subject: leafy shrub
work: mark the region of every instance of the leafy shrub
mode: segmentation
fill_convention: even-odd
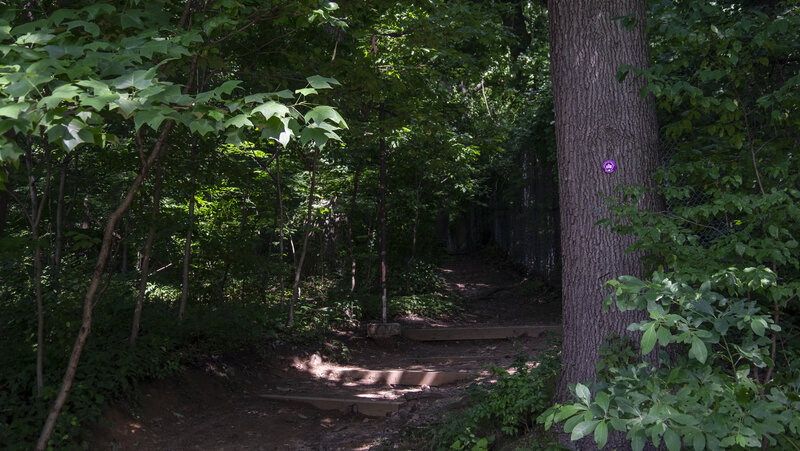
[[[556,378],[560,368],[560,357],[558,347],[553,347],[538,356],[538,365],[529,368],[526,357],[517,358],[514,373],[509,373],[504,369],[496,366],[491,368],[493,375],[498,378],[496,383],[488,386],[473,386],[471,404],[467,409],[450,418],[448,422],[434,433],[433,441],[435,449],[485,449],[499,437],[512,437],[530,430],[534,424],[536,416],[550,405]]]
[[[439,292],[441,293],[445,291],[445,281],[438,267],[431,263],[420,261],[416,261],[409,270],[401,275],[399,286],[403,288],[403,293],[409,295],[434,293]]]
[[[619,310],[648,309],[651,319],[630,325],[629,329],[642,331],[641,348],[643,354],[649,354],[660,344],[657,367],[645,362],[635,365],[609,368],[610,378],[590,389],[580,383],[570,389],[579,402],[553,407],[538,418],[548,429],[553,422],[561,422],[573,441],[592,433],[599,448],[605,446],[610,428],[625,432],[634,450],[642,450],[648,438],[658,447],[662,439],[670,451],[687,448],[716,450],[733,447],[758,448],[765,444],[771,445],[800,444],[800,396],[788,387],[775,384],[771,376],[776,368],[774,342],[780,329],[771,316],[763,314],[753,297],[782,295],[774,273],[767,268],[748,268],[743,270],[731,269],[716,274],[697,288],[657,272],[650,283],[629,276],[608,283],[617,291],[605,301],[607,309],[614,303]]]

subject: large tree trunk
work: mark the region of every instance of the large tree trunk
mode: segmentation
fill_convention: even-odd
[[[643,82],[630,76],[621,83],[614,77],[622,63],[644,68],[649,64],[648,48],[644,30],[646,15],[645,2],[641,0],[592,1],[588,0],[549,0],[549,9],[552,77],[558,157],[561,234],[563,257],[563,368],[557,389],[557,400],[569,399],[568,385],[578,382],[590,383],[595,380],[598,349],[610,333],[625,334],[627,325],[642,318],[643,312],[603,313],[604,282],[624,274],[639,275],[642,270],[639,255],[624,253],[632,241],[594,223],[609,215],[602,193],[610,195],[618,184],[651,186],[651,175],[657,163],[659,136],[653,100],[639,95]],[[616,171],[606,174],[602,168],[603,162],[610,159],[616,162]],[[624,28],[620,16],[635,18],[635,26],[629,29]],[[654,208],[658,202],[651,196],[639,207]],[[624,441],[611,446],[625,446]]]
[[[294,325],[294,312],[296,303],[299,297],[299,285],[303,266],[307,251],[308,241],[311,233],[314,193],[317,169],[317,164],[319,156],[319,147],[315,147],[313,157],[309,190],[307,214],[302,248],[296,268],[292,293],[290,304],[288,326],[290,327]]]
[[[139,288],[136,301],[129,344],[131,348],[135,347],[139,329],[144,296],[146,291],[147,283],[149,275],[149,266],[152,246],[156,232],[156,226],[160,204],[160,194],[162,186],[163,172],[163,163],[158,162],[155,171],[155,178],[152,199],[153,204],[151,209],[150,222],[147,238],[142,252],[141,275]]]

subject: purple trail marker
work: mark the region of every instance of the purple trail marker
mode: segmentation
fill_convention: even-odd
[[[616,164],[614,160],[607,160],[603,162],[602,167],[604,172],[609,174],[614,172],[616,169]]]

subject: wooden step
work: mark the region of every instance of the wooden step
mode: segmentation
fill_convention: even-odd
[[[321,397],[298,395],[261,394],[259,397],[270,400],[288,402],[298,402],[312,405],[317,408],[323,410],[338,410],[347,413],[358,413],[366,416],[375,417],[384,417],[394,412],[398,411],[400,406],[404,404],[404,401],[368,398],[350,397]]]
[[[358,369],[354,368],[350,369],[345,368],[335,371],[333,374],[340,378],[347,378],[356,380],[359,384],[377,384],[419,386],[423,385],[432,386],[440,386],[466,380],[475,379],[475,374],[463,372],[432,371],[412,370],[372,370]]]
[[[408,339],[418,341],[435,341],[478,340],[505,339],[526,336],[531,337],[535,337],[547,331],[561,332],[561,325],[536,325],[534,326],[510,326],[488,327],[463,327],[441,328],[404,328],[402,331],[402,336]]]

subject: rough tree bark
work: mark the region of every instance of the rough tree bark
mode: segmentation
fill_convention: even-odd
[[[159,162],[155,169],[155,178],[152,199],[153,203],[150,216],[150,224],[145,244],[142,252],[141,275],[139,288],[136,301],[129,344],[131,348],[135,347],[140,326],[141,314],[143,306],[143,301],[146,290],[149,273],[149,266],[152,246],[156,232],[156,226],[160,204],[160,195],[162,186],[163,174],[163,163]]]
[[[569,399],[568,384],[594,382],[598,350],[607,334],[626,334],[627,325],[642,318],[642,312],[602,312],[602,300],[607,291],[602,287],[605,281],[625,274],[640,275],[642,268],[638,255],[624,253],[632,241],[594,223],[609,215],[601,193],[611,194],[617,185],[651,185],[651,175],[656,166],[659,138],[653,99],[639,96],[643,81],[630,76],[621,83],[614,77],[621,64],[627,64],[642,68],[649,65],[649,54],[644,29],[646,12],[644,0],[550,0],[548,4],[550,27],[551,64],[558,157],[561,236],[563,255],[563,367],[556,394],[557,400]],[[616,171],[606,174],[602,168],[604,160],[615,160]],[[641,208],[655,208],[658,202],[654,197],[644,198]],[[630,447],[623,439],[617,442],[609,441],[609,449]],[[635,26],[626,30],[620,17],[635,19]],[[597,448],[591,442],[569,444],[580,449]]]
[[[299,296],[299,284],[303,266],[307,251],[308,242],[311,232],[314,194],[316,178],[317,166],[319,155],[319,147],[315,146],[312,163],[311,176],[309,190],[307,214],[302,248],[296,268],[295,272],[292,295],[290,302],[288,326],[290,327],[294,325],[294,316],[295,306]]]

